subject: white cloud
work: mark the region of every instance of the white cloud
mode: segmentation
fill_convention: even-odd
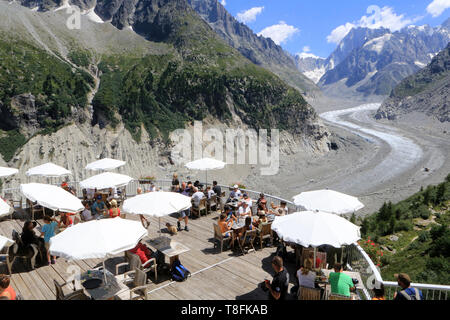
[[[277,45],[284,43],[295,34],[299,32],[300,32],[300,30],[294,26],[288,25],[284,21],[280,21],[278,24],[270,26],[265,28],[260,32],[257,34],[267,38],[271,38]]]
[[[310,52],[311,50],[309,46],[304,46],[303,48],[303,52]]]
[[[353,24],[351,23],[347,23],[344,25],[342,25],[336,28],[332,31],[330,35],[327,36],[327,42],[332,43],[338,43],[349,33],[352,28],[357,27]]]
[[[441,15],[446,9],[450,8],[450,0],[433,0],[427,7],[426,9],[428,13],[432,15],[433,17],[437,17]]]
[[[330,43],[339,43],[348,33],[352,28],[361,27],[365,27],[375,29],[383,27],[391,30],[392,31],[397,31],[410,24],[422,19],[422,17],[410,18],[406,18],[404,14],[397,15],[393,9],[393,8],[385,6],[386,7],[381,8],[375,5],[372,5],[367,8],[367,15],[362,16],[359,21],[351,23],[349,22],[334,29],[328,37],[327,35],[327,41]],[[446,1],[450,1],[450,0],[443,0]]]
[[[226,0],[221,0],[220,3],[224,6],[226,6]]]
[[[256,20],[256,16],[260,14],[263,11],[264,7],[254,7],[250,9],[245,11],[239,12],[237,15],[237,20],[238,20],[243,23],[247,23],[252,22]]]

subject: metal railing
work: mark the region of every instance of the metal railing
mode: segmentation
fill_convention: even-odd
[[[395,292],[400,290],[396,282],[388,281],[383,280],[378,268],[374,264],[366,252],[356,243],[346,247],[345,253],[347,265],[348,269],[359,273],[363,282],[364,288],[358,295],[363,299],[372,300],[375,282],[383,283],[386,293],[386,299],[392,299]],[[171,187],[171,180],[158,179],[154,180],[137,179],[131,181],[125,188],[126,197],[136,196],[138,187],[142,188],[144,192],[147,191],[152,183],[161,190],[166,191],[170,191]],[[421,290],[425,299],[438,300],[450,300],[450,285],[441,285],[417,283],[411,283],[412,286]],[[291,201],[275,196],[269,194],[265,194],[268,203],[272,202],[278,206],[281,201],[287,202],[288,212],[292,213],[298,210],[298,207]],[[15,201],[20,202],[24,208],[25,200],[21,195],[18,187],[16,188],[7,188],[2,190],[3,195],[9,193],[13,195]],[[75,191],[78,197],[82,197],[83,193],[78,181],[67,182]],[[240,189],[254,199],[258,199],[261,192],[247,189]],[[230,191],[232,190],[231,186],[219,185],[228,199]],[[205,185],[207,183],[200,182]]]

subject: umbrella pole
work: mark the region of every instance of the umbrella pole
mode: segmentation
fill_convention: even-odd
[[[314,258],[313,263],[313,269],[316,269],[316,247],[314,247],[314,256],[313,260]]]
[[[343,251],[344,247],[342,245],[341,247],[341,257],[340,262],[342,265],[343,261]]]
[[[207,174],[208,170],[206,170],[206,183],[205,190],[207,186],[207,181],[208,180],[207,176],[208,178]]]
[[[158,218],[159,222],[159,233],[161,233],[161,224],[160,226],[161,220],[160,222],[161,218],[160,217]]]
[[[108,283],[106,275],[106,272],[105,261],[104,258],[102,263],[103,265],[103,272],[105,284],[106,284]]]

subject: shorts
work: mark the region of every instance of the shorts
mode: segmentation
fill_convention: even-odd
[[[49,242],[45,242],[45,248],[48,252],[49,249],[49,245],[50,246]]]
[[[189,209],[182,211],[178,212],[178,218],[185,218],[186,216],[189,217],[190,215],[190,209]]]

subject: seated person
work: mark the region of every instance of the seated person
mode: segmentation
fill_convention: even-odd
[[[226,214],[222,213],[220,216],[218,223],[219,226],[222,234],[226,234],[223,236],[226,238],[230,237],[231,232],[230,232],[233,221],[227,221],[227,217]]]
[[[72,218],[71,218],[69,213],[61,212],[60,213],[60,220],[58,223],[58,227],[61,228],[66,228],[72,225],[73,223],[73,222]]]
[[[106,205],[102,199],[103,199],[101,195],[97,195],[96,200],[92,205],[91,208],[93,214],[103,216],[106,212]]]
[[[283,216],[287,214],[288,212],[288,210],[286,206],[288,204],[284,201],[281,201],[280,204],[280,206],[275,206],[273,202],[271,202],[271,206],[272,210],[270,212],[276,215],[277,216]]]
[[[82,219],[87,222],[88,221],[90,221],[96,219],[96,216],[92,215],[92,213],[88,202],[86,201],[84,204],[85,208],[81,213]]]
[[[234,185],[233,188],[232,192],[231,190],[228,200],[226,201],[229,202],[232,200],[238,200],[242,195],[241,191],[239,190],[238,185]]]
[[[269,213],[267,206],[267,199],[266,201],[264,193],[261,193],[259,199],[257,201],[257,207],[258,213],[262,212]]]
[[[246,217],[245,221],[245,225],[238,231],[238,238],[241,239],[243,238],[246,232],[246,231],[250,231],[253,230],[252,220],[251,217]]]
[[[199,191],[197,187],[195,187],[193,188],[194,194],[193,192],[192,199],[193,205],[197,207],[199,206],[200,202],[205,196],[203,192]]]
[[[86,194],[87,200],[94,200],[95,195],[97,191],[97,189],[86,189]]]
[[[249,207],[247,202],[243,201],[240,205],[238,211],[238,215],[240,218],[247,217],[251,217],[252,215],[250,207]]]
[[[263,225],[268,223],[268,221],[267,217],[263,211],[259,216],[259,219],[253,222],[253,225],[260,230],[261,230]]]
[[[140,188],[139,186],[137,189],[137,195],[139,195],[143,193],[142,190],[141,186]]]
[[[45,252],[44,244],[41,238],[37,236],[34,230],[37,225],[38,224],[34,221],[26,221],[22,229],[21,239],[24,246],[28,246],[32,244],[37,245],[40,252]]]
[[[343,272],[343,266],[339,263],[335,263],[334,268],[334,272],[330,273],[329,278],[329,282],[331,286],[331,293],[349,297],[351,296],[350,292],[356,290],[356,289],[351,277],[344,273]]]
[[[310,260],[306,260],[304,266],[297,271],[297,275],[298,281],[300,287],[315,288],[315,282],[316,274],[312,269],[312,265]]]
[[[155,258],[158,265],[163,265],[164,263],[165,262],[160,260],[165,258],[164,257],[160,252],[154,252],[141,242],[140,242],[136,245],[137,246],[129,251],[134,254],[138,255],[143,265],[149,260],[153,258]]]
[[[216,194],[215,193],[211,188],[209,185],[206,189],[206,192],[205,190],[208,199],[211,199],[212,196]]]
[[[241,201],[245,201],[248,205],[251,210],[253,202],[252,199],[247,195],[249,194],[244,193],[243,196],[243,200]]]
[[[119,217],[120,215],[120,208],[119,210],[117,202],[114,198],[110,203],[111,207],[109,210],[109,217],[112,218]]]
[[[13,288],[10,284],[10,276],[4,274],[0,274],[0,300],[16,300],[17,295],[16,294],[15,290]]]
[[[227,205],[224,208],[224,213],[226,216],[226,221],[237,221],[237,219],[233,212],[231,207]]]
[[[309,262],[313,268],[320,268],[322,262],[320,258],[316,256],[316,262],[315,267],[313,263],[314,259],[314,253],[312,252],[310,252],[308,258],[307,257],[304,261],[304,266],[309,260]]]
[[[108,194],[107,201],[110,202],[114,199],[118,199],[118,197],[117,188],[113,187],[115,188],[110,188],[108,192]]]

